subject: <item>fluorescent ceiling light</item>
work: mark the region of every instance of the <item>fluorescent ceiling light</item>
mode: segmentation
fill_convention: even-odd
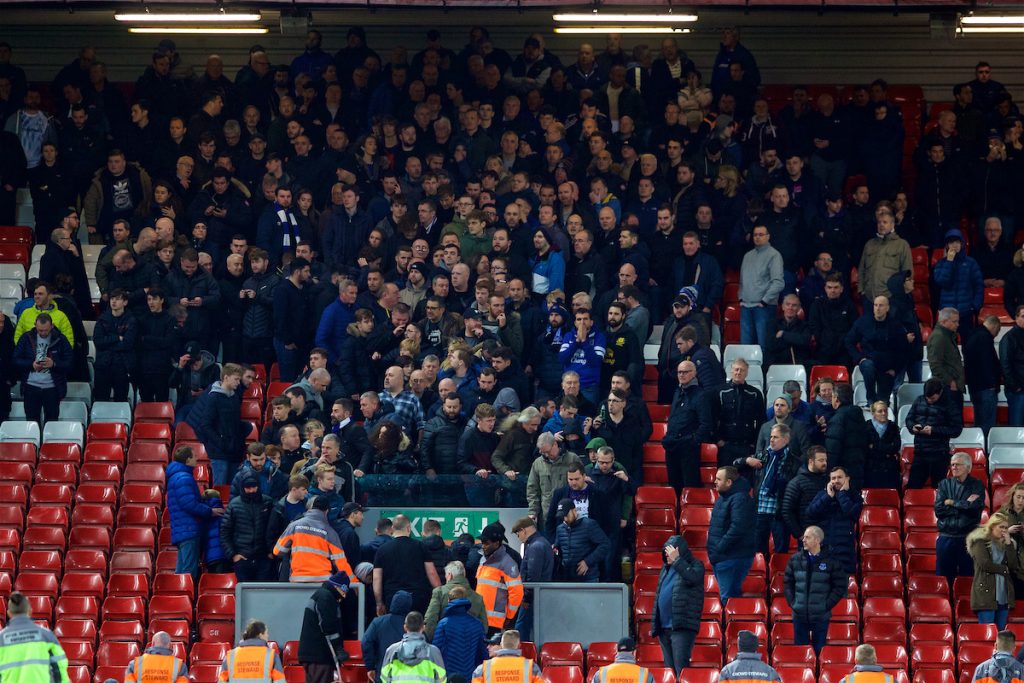
[[[996,34],[1019,33],[1024,33],[1024,25],[1018,26],[984,26],[986,27],[974,26],[962,27],[958,30],[964,34]]]
[[[580,13],[578,14],[553,14],[553,20],[560,22],[580,22],[615,23],[619,24],[628,23],[691,23],[698,21],[698,16],[690,14],[670,14],[666,13],[652,14],[620,14],[598,13]]]
[[[264,27],[196,27],[169,26],[165,27],[133,27],[129,28],[129,33],[142,34],[264,34],[268,33],[268,29]]]
[[[260,13],[238,13],[234,14],[217,12],[199,12],[195,13],[115,13],[116,21],[143,23],[165,22],[170,23],[203,23],[207,22],[232,23],[260,21],[262,17]]]
[[[982,15],[969,15],[961,18],[961,24],[978,25],[1020,25],[1024,26],[1024,15],[1008,16],[998,16],[992,15],[988,16]]]
[[[652,26],[648,27],[626,26],[593,26],[589,27],[581,26],[571,26],[569,27],[557,27],[553,29],[556,34],[595,34],[599,33],[644,34],[691,33],[690,29],[681,29],[668,26]]]

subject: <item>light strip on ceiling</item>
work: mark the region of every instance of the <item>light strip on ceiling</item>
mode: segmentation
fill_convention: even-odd
[[[169,26],[165,27],[133,27],[129,28],[129,33],[140,34],[264,34],[268,33],[268,29],[264,27],[194,27]]]
[[[958,30],[964,34],[997,34],[1020,33],[1024,33],[1024,25],[1018,26],[972,26],[962,27]]]
[[[262,17],[260,13],[238,13],[234,14],[217,12],[200,12],[196,13],[115,13],[116,21],[140,23],[239,23],[260,21]]]
[[[632,34],[686,34],[692,31],[689,29],[681,29],[668,26],[655,26],[647,27],[625,26],[593,26],[589,27],[581,26],[565,26],[553,28],[556,34],[596,34],[601,33],[605,34],[609,33]]]
[[[590,13],[588,14],[553,14],[553,20],[559,22],[612,23],[618,24],[641,23],[659,24],[690,23],[698,21],[698,16],[690,14],[624,14]]]
[[[961,23],[967,25],[976,25],[995,26],[997,25],[1024,26],[1024,15],[1009,16],[1005,15],[999,16],[971,15],[961,17]]]

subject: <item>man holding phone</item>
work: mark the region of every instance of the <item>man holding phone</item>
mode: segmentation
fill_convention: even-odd
[[[958,404],[950,395],[949,391],[939,379],[931,378],[925,383],[923,395],[915,399],[906,418],[905,425],[914,436],[914,456],[909,475],[908,488],[922,488],[929,477],[933,486],[938,486],[946,474],[951,438],[958,436],[963,428],[962,412]]]

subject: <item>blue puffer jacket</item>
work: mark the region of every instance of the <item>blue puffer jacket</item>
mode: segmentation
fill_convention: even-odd
[[[368,669],[376,670],[379,679],[384,653],[391,644],[401,641],[404,631],[404,623],[405,617],[412,608],[412,595],[409,591],[399,590],[392,597],[389,613],[375,618],[364,633],[361,643],[363,656]]]
[[[471,603],[467,598],[457,598],[449,602],[444,612],[444,616],[437,625],[432,643],[441,651],[449,677],[458,674],[470,679],[475,669],[487,656],[487,645],[483,626],[477,618],[469,614]]]
[[[212,517],[212,509],[202,500],[199,489],[193,475],[193,467],[174,461],[169,464],[167,470],[167,504],[170,516],[171,532],[171,542],[175,544],[197,538],[203,529],[204,521]]]
[[[708,557],[712,565],[722,560],[752,558],[755,552],[755,544],[756,510],[753,499],[750,495],[750,482],[744,477],[739,477],[726,492],[719,496],[714,505],[710,522],[707,544]]]
[[[203,558],[208,568],[212,563],[224,560],[226,557],[220,539],[220,533],[223,517],[212,517],[212,510],[217,509],[223,509],[224,506],[219,496],[204,499],[203,503],[211,509],[211,518],[206,522],[205,527],[206,532],[205,539],[205,544],[203,550]]]
[[[201,395],[189,412],[185,420],[194,430],[199,438],[204,444],[211,459],[239,462],[243,459],[245,435],[241,433],[240,404],[234,396],[234,392],[229,392],[222,387],[220,381],[215,381],[209,389]]]
[[[978,262],[961,251],[950,261],[944,257],[937,262],[934,268],[934,281],[940,289],[939,308],[950,307],[956,308],[963,316],[976,314],[982,306],[984,293],[983,277]],[[947,233],[946,238],[953,236],[963,238],[959,230],[951,230]]]

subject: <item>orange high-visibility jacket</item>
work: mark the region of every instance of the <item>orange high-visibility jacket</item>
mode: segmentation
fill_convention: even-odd
[[[344,571],[349,577],[351,583],[359,583],[347,559],[337,534],[328,522],[326,512],[319,510],[309,510],[302,516],[289,524],[276,544],[273,551],[274,555],[288,555],[290,571],[289,580],[293,582],[320,583],[327,580],[336,571]]]
[[[279,656],[275,650],[269,647],[266,641],[258,639],[240,641],[239,646],[229,651],[224,657],[218,677],[219,683],[283,683],[285,677]]]
[[[505,650],[498,652],[497,656],[483,662],[476,670],[472,679],[472,683],[543,683],[544,680],[540,674],[540,669],[534,661],[512,653],[519,650]]]
[[[476,575],[477,583],[476,590],[483,599],[487,612],[488,626],[501,629],[507,619],[514,618],[524,598],[524,590],[517,565],[502,546],[489,556],[482,559]]]
[[[188,683],[188,672],[185,663],[164,648],[150,648],[142,655],[131,660],[126,668],[125,683]]]

